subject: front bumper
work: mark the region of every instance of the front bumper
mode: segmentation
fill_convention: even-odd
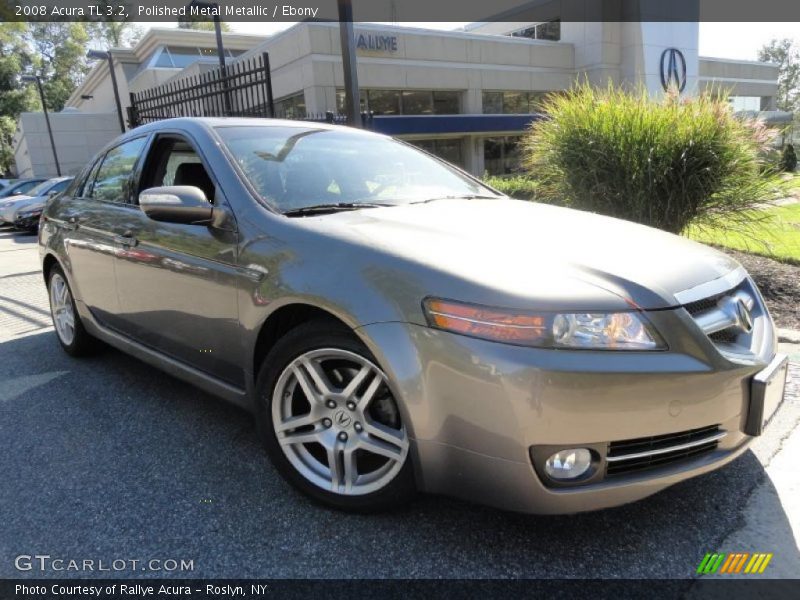
[[[41,215],[41,212],[31,216],[17,218],[13,223],[13,225],[16,229],[27,230],[33,230],[38,228]]]
[[[391,379],[412,439],[418,485],[424,491],[449,495],[514,511],[540,513],[566,513],[599,509],[638,500],[680,481],[720,467],[744,452],[752,438],[743,433],[748,411],[750,379],[769,359],[740,364],[727,360],[701,332],[696,336],[688,313],[680,309],[648,314],[659,331],[668,333],[669,352],[601,352],[545,350],[504,345],[403,323],[382,323],[365,326],[358,330]],[[648,470],[611,477],[598,476],[583,485],[556,487],[538,475],[531,459],[531,450],[543,446],[580,447],[592,445],[603,452],[610,442],[669,434],[717,425],[727,434],[708,453]]]

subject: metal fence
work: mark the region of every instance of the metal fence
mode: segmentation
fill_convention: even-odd
[[[170,118],[186,116],[227,116],[274,117],[275,113],[268,53],[241,60],[199,75],[189,76],[139,92],[131,93],[131,105],[128,109],[129,124],[131,128],[147,123]]]

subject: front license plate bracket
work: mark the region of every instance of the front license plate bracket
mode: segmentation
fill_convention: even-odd
[[[784,355],[776,355],[767,367],[755,375],[750,382],[750,400],[747,420],[744,431],[747,435],[754,436],[761,435],[783,401],[784,392],[788,369],[788,357]]]

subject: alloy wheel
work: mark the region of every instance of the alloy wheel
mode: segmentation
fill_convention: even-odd
[[[67,346],[71,345],[75,337],[75,319],[72,300],[68,285],[61,274],[57,273],[52,276],[50,284],[50,299],[51,311],[56,332],[63,344]]]
[[[344,495],[362,495],[380,490],[393,480],[405,463],[409,447],[408,438],[384,372],[370,361],[355,353],[340,349],[329,348],[305,352],[290,362],[281,374],[274,389],[272,403],[272,421],[277,441],[288,460],[303,477],[320,488]]]

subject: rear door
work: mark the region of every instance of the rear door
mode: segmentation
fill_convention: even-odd
[[[58,221],[64,232],[65,243],[75,296],[86,305],[100,323],[108,327],[117,328],[120,322],[119,317],[120,306],[118,300],[115,276],[115,256],[120,249],[125,247],[125,240],[122,234],[128,230],[138,209],[130,203],[131,187],[131,175],[144,150],[147,140],[146,136],[127,141],[111,149],[97,160],[89,172],[75,189],[74,197],[59,203]]]
[[[234,220],[224,229],[203,225],[191,225],[153,221],[139,209],[130,225],[135,245],[117,256],[117,277],[124,331],[127,335],[170,356],[240,388],[244,388],[237,300],[237,237]],[[229,207],[213,173],[192,139],[185,133],[175,132],[156,136],[144,162],[138,190],[169,185],[192,185],[203,190],[212,204]]]

